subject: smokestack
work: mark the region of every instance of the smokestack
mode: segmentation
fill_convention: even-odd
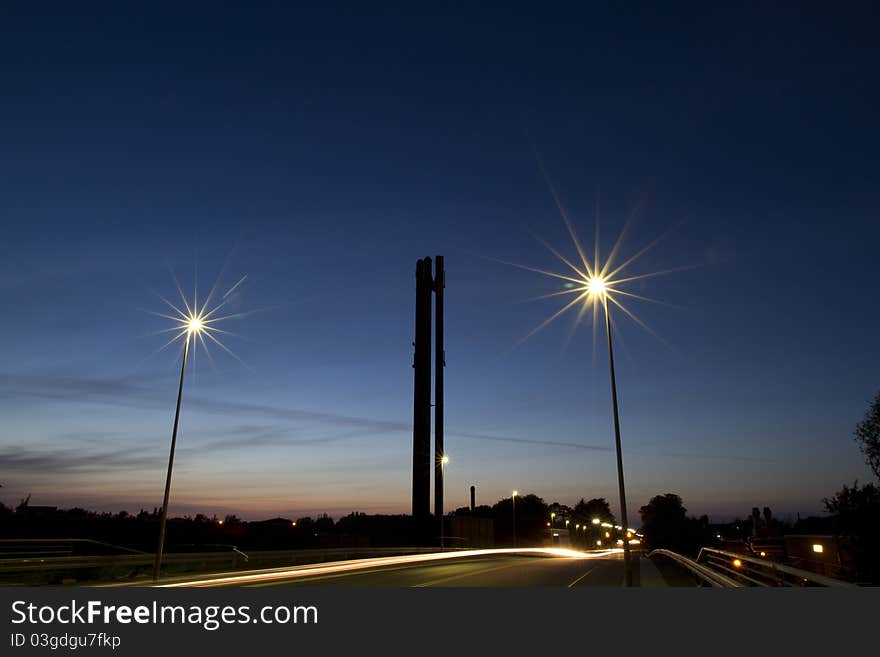
[[[435,298],[435,406],[434,411],[435,445],[434,467],[435,471],[435,516],[442,519],[444,511],[444,476],[442,460],[445,453],[444,448],[444,375],[445,359],[444,342],[444,308],[443,304],[445,283],[444,256],[436,256],[435,263],[436,272],[433,283]]]
[[[471,484],[470,489],[470,508],[471,512],[475,512],[475,486]]]
[[[433,283],[430,257],[417,261],[416,269],[416,305],[414,355],[413,468],[412,495],[412,515],[422,517],[430,515],[430,475],[431,469],[430,446],[431,353],[431,298]]]

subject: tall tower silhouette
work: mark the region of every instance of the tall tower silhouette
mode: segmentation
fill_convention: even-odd
[[[432,343],[432,313],[433,297],[437,297],[434,315],[436,331],[434,350],[436,373],[434,385],[435,405],[435,443],[433,457],[433,465],[435,480],[435,514],[441,518],[443,514],[443,478],[442,457],[444,453],[443,392],[443,369],[445,365],[445,355],[443,341],[443,290],[445,286],[444,256],[436,256],[436,276],[432,270],[432,261],[429,256],[416,262],[416,302],[414,351],[413,428],[412,515],[416,517],[426,517],[430,515],[430,481],[432,465],[431,443]]]
[[[444,295],[445,281],[444,256],[436,256],[435,261],[436,269],[433,288],[435,296],[435,359],[434,424],[435,443],[434,456],[435,486],[435,515],[443,523],[444,482],[443,457],[445,453],[444,448],[444,370],[445,366],[444,335]]]
[[[423,517],[430,514],[430,473],[431,469],[430,448],[431,363],[431,322],[432,290],[433,284],[431,259],[428,257],[416,262],[416,301],[414,355],[413,422],[412,516]]]

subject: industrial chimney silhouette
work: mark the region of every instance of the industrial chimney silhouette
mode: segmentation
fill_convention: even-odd
[[[432,336],[432,295],[436,296],[436,306],[434,317],[436,325],[435,364],[436,368],[435,389],[435,440],[434,457],[435,491],[435,514],[441,518],[443,514],[443,478],[442,457],[444,453],[443,430],[443,369],[445,365],[445,353],[443,347],[443,290],[445,286],[445,275],[442,256],[436,256],[436,276],[432,271],[432,261],[429,256],[416,262],[416,301],[414,355],[413,433],[412,506],[412,516],[425,518],[430,515],[431,439],[431,425],[430,410],[431,406]]]

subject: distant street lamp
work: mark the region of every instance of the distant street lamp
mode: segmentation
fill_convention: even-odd
[[[440,545],[441,549],[444,548],[444,518],[441,512],[439,520],[440,524]],[[445,481],[445,468],[449,461],[449,457],[445,454],[440,458],[441,473]],[[443,495],[445,491],[441,490],[441,509],[443,504]]]
[[[515,549],[517,546],[516,523],[515,500],[519,492],[515,490],[512,493],[512,514],[513,536],[513,545]]]

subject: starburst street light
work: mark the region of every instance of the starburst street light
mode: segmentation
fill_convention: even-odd
[[[190,350],[199,341],[210,359],[210,354],[205,338],[209,339],[236,359],[240,360],[215,334],[230,334],[216,326],[217,322],[234,317],[240,317],[242,313],[221,316],[216,313],[228,304],[232,291],[239,287],[246,277],[242,277],[236,284],[232,286],[214,306],[209,308],[217,287],[216,283],[200,307],[195,292],[191,305],[187,300],[179,284],[177,286],[184,308],[179,307],[160,296],[163,302],[172,309],[175,314],[151,313],[172,321],[174,325],[160,332],[173,332],[173,337],[161,347],[160,351],[171,344],[183,340],[183,353],[177,400],[161,515],[158,541],[153,570],[153,581],[157,580],[159,576],[163,552],[173,466],[178,429],[185,373]]]
[[[635,275],[626,274],[625,270],[639,258],[651,249],[662,239],[662,235],[619,264],[614,262],[626,231],[626,226],[621,232],[604,262],[600,256],[599,245],[599,226],[597,217],[593,258],[591,262],[581,244],[570,220],[553,186],[548,179],[551,192],[577,251],[580,261],[576,264],[545,241],[537,239],[568,269],[563,273],[508,262],[504,263],[563,281],[563,289],[544,295],[540,298],[575,295],[570,301],[527,334],[520,344],[543,329],[570,309],[579,306],[575,328],[587,312],[592,309],[593,340],[595,348],[599,309],[603,309],[607,336],[620,503],[623,527],[628,525],[619,421],[618,404],[613,352],[611,306],[615,306],[643,329],[660,339],[636,314],[624,305],[624,300],[630,299],[642,301],[658,302],[653,299],[622,289],[626,284],[690,268],[684,267]],[[632,566],[629,544],[624,541],[625,586],[632,586]]]

